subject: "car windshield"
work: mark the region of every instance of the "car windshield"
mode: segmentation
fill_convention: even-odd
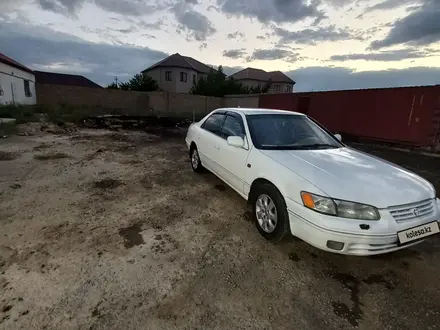
[[[303,150],[322,149],[339,148],[343,145],[337,141],[337,139],[329,134],[307,117],[302,115],[276,114],[259,114],[257,115],[248,115],[246,116],[252,139],[255,146],[259,149],[290,150]]]

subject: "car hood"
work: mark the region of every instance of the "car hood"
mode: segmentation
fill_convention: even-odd
[[[381,208],[415,202],[434,197],[433,187],[428,181],[409,171],[384,160],[350,148],[339,148],[337,149],[313,150],[261,150],[265,155],[288,168],[313,184],[329,196],[334,198],[368,204]]]

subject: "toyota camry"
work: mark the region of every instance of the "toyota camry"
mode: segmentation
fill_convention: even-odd
[[[417,244],[432,235],[439,233],[440,203],[432,184],[414,173],[389,162],[349,147],[342,143],[340,134],[334,135],[311,118],[303,114],[287,111],[263,109],[224,108],[215,110],[198,122],[192,124],[188,130],[186,141],[193,170],[198,173],[206,169],[213,173],[249,202],[252,207],[252,217],[258,230],[268,240],[278,243],[288,232],[319,249],[342,254],[359,255],[370,255],[390,252]]]

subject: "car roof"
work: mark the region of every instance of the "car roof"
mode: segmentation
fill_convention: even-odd
[[[216,109],[216,111],[232,111],[246,115],[258,115],[275,114],[294,115],[299,115],[304,116],[304,114],[296,112],[283,110],[276,109],[254,108],[218,108],[220,109]]]

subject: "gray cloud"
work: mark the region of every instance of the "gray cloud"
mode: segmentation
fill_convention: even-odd
[[[228,39],[240,39],[245,37],[244,33],[237,31],[233,33],[229,33],[227,36]]]
[[[22,5],[25,0],[3,0],[1,1],[0,2],[0,15],[4,13],[6,13],[17,8],[21,5]]]
[[[365,9],[364,14],[367,13],[374,11],[381,10],[389,10],[397,8],[403,6],[411,4],[416,4],[420,3],[421,0],[383,0],[383,1],[378,3],[378,4],[368,7]]]
[[[241,49],[235,49],[227,50],[223,51],[223,56],[226,57],[234,59],[242,58],[246,57],[247,54],[245,49],[243,48]]]
[[[123,15],[136,16],[140,16],[165,8],[162,6],[149,4],[144,1],[122,0],[94,0],[96,5],[101,8],[107,11]],[[63,0],[68,1],[70,0]]]
[[[116,75],[123,80],[144,69],[167,56],[166,53],[145,47],[139,47],[124,45],[113,45],[92,43],[70,35],[56,32],[48,28],[25,25],[0,21],[0,40],[2,40],[2,52],[31,68],[51,71],[50,67],[56,66],[56,71],[82,74],[99,83],[104,84],[110,83]]]
[[[142,20],[136,21],[133,20],[134,23],[140,27],[146,29],[154,30],[158,30],[162,28],[165,24],[163,20],[164,19],[160,19],[155,22],[146,22]]]
[[[36,3],[44,10],[65,14],[74,15],[76,14],[77,10],[81,8],[84,2],[84,0],[36,0]]]
[[[297,31],[289,31],[285,29],[278,27],[274,28],[274,32],[280,39],[279,43],[282,44],[290,43],[294,42],[299,44],[303,44],[314,45],[320,42],[331,41],[337,41],[351,39],[355,39],[362,40],[362,36],[359,34],[357,35],[352,31],[347,28],[343,29],[336,29],[334,25],[330,25],[332,26],[317,28],[319,29],[308,29]]]
[[[207,8],[207,11],[213,11],[220,12],[220,9],[218,7],[211,5],[210,4]]]
[[[122,15],[135,16],[140,16],[150,14],[156,11],[165,9],[170,4],[167,2],[151,2],[151,0],[92,0],[100,8],[107,11]],[[74,16],[87,0],[35,0],[38,5],[44,10],[50,11],[66,15]],[[197,3],[196,0],[186,0],[192,3]]]
[[[206,16],[196,11],[189,10],[181,13],[177,12],[175,13],[177,21],[179,22],[179,29],[184,30],[188,33],[188,38],[192,38],[198,41],[205,41],[208,37],[212,35],[216,32],[215,28]]]
[[[365,53],[352,54],[338,55],[331,56],[329,60],[336,61],[358,60],[375,61],[382,61],[386,62],[391,61],[398,61],[402,60],[409,59],[423,58],[431,56],[440,56],[440,52],[436,52],[432,50],[421,51],[416,49],[398,49],[400,50],[383,51],[379,52]]]
[[[193,6],[199,4],[198,0],[187,0],[183,1],[175,0],[158,1],[148,0],[89,0],[94,2],[98,7],[106,11],[118,14],[125,16],[125,20],[130,20],[130,17],[138,19],[136,25],[142,28],[157,29],[164,25],[162,20],[152,23],[148,23],[139,19],[139,17],[167,9],[173,13],[178,24],[177,28],[182,32],[186,33],[187,39],[194,39],[198,41],[204,41],[217,31],[209,19],[204,15],[194,9]],[[75,15],[77,12],[87,0],[37,0],[43,9],[67,15]]]
[[[137,28],[135,26],[131,26],[127,28],[115,29],[111,29],[117,32],[124,33],[122,34],[127,34],[132,33],[137,31]]]
[[[439,83],[440,72],[440,68],[422,67],[417,67],[398,70],[367,71],[357,72],[347,68],[337,67],[306,67],[284,73],[296,81],[295,89],[299,92],[315,91],[336,90],[374,88],[400,87],[409,86],[434,85]]]
[[[387,36],[382,40],[377,40],[371,43],[370,48],[373,49],[378,49],[395,45],[400,44],[426,45],[440,41],[440,1],[436,0],[425,0],[425,4],[402,19],[396,21],[393,25]]]
[[[206,41],[209,36],[213,35],[217,31],[211,22],[206,16],[195,10],[191,6],[186,3],[177,2],[172,8],[172,10],[176,19],[179,24],[178,29],[187,33],[187,40],[194,39],[198,41]]]
[[[300,59],[300,54],[298,53],[293,52],[289,50],[277,48],[273,48],[275,49],[255,49],[251,56],[247,59],[248,61],[257,60],[277,60],[292,61],[296,61]]]
[[[245,0],[217,0],[217,4],[222,12],[228,15],[240,17],[240,16],[252,18],[256,18],[263,23],[275,22],[279,23],[286,22],[296,22],[307,18],[311,18],[319,21],[325,17],[324,13],[318,9],[319,1],[313,0],[310,4],[305,0],[257,0],[253,1]]]

